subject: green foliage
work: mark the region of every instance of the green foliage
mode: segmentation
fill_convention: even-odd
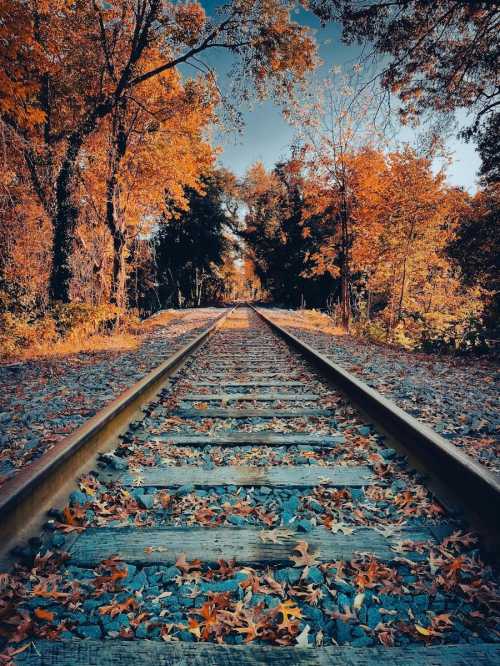
[[[463,353],[472,351],[477,352],[487,351],[488,347],[485,335],[484,321],[471,315],[465,319],[450,316],[445,318],[433,319],[428,317],[421,320],[417,348],[422,351],[444,353],[454,352]]]
[[[492,185],[500,182],[500,144],[499,140],[500,132],[500,113],[495,113],[489,118],[487,123],[482,127],[477,139],[477,145],[479,154],[481,158],[481,166],[479,174],[486,185]]]
[[[154,242],[156,262],[157,288],[157,297],[161,307],[170,307],[174,305],[181,307],[200,306],[211,302],[222,296],[226,287],[219,272],[231,247],[228,237],[228,226],[231,222],[230,216],[225,207],[225,190],[224,173],[218,172],[204,178],[204,193],[189,188],[186,192],[189,206],[188,210],[174,210],[173,218],[161,220]]]
[[[500,309],[500,275],[498,269],[498,258],[500,254],[500,185],[496,184],[488,187],[476,195],[465,215],[463,216],[454,238],[448,246],[447,252],[459,267],[464,281],[468,285],[476,286],[484,290],[484,325],[486,329],[486,335],[490,337],[498,337],[499,333]]]
[[[409,350],[445,354],[451,353],[484,352],[489,349],[483,319],[471,314],[464,316],[439,313],[434,312],[422,315],[417,313],[400,321],[393,330],[390,342],[388,338],[387,328],[382,318],[375,319],[368,321],[364,319],[354,319],[351,329],[352,334],[365,338],[384,344],[389,343]]]

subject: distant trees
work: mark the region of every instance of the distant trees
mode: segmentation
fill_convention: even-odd
[[[457,263],[461,270],[462,275],[467,285],[478,287],[483,290],[485,305],[486,326],[489,335],[498,339],[500,322],[500,273],[499,269],[500,245],[500,185],[496,183],[489,186],[475,195],[465,207],[455,234],[450,240],[448,251],[450,255]]]
[[[301,307],[306,301],[310,304],[321,304],[325,293],[323,287],[327,286],[326,292],[330,292],[331,281],[327,276],[316,278],[306,277],[307,269],[313,266],[310,256],[315,245],[304,234],[301,226],[305,211],[304,190],[304,180],[301,174],[298,162],[293,161],[288,163],[278,164],[272,173],[267,173],[262,164],[258,163],[249,170],[242,184],[241,197],[249,209],[245,219],[246,225],[242,235],[263,288],[267,291],[274,302],[294,307]]]
[[[231,250],[230,231],[231,219],[224,205],[225,188],[230,174],[215,171],[204,177],[198,190],[191,188],[186,190],[186,209],[170,209],[168,218],[164,216],[159,224],[153,241],[156,275],[156,296],[161,307],[196,307],[210,303],[223,296],[228,286],[224,283],[222,271]]]
[[[343,155],[343,167],[346,179],[336,182],[320,180],[306,162],[302,167],[294,158],[268,175],[260,164],[249,171],[243,187],[250,192],[246,235],[263,284],[279,302],[295,306],[299,304],[298,293],[305,295],[302,304],[331,308],[339,322],[345,326],[344,294],[341,267],[345,260],[342,242],[342,207],[346,205],[343,193],[344,181],[349,183],[349,279],[347,288],[348,310],[353,312],[352,327],[393,342],[428,348],[459,348],[479,342],[482,328],[481,317],[495,287],[491,262],[495,246],[493,237],[484,238],[484,247],[471,248],[474,257],[483,254],[483,268],[466,266],[468,217],[472,211],[467,194],[447,185],[443,173],[433,174],[431,161],[407,147],[388,153],[368,146]],[[457,263],[450,256],[451,248],[456,248]],[[483,213],[484,231],[490,227]],[[475,232],[471,232],[469,242],[478,237]]]
[[[500,183],[500,111],[490,116],[480,132],[477,140],[478,150],[481,160],[481,167],[479,173],[482,183],[487,187]]]
[[[293,21],[294,2],[286,0],[234,0],[208,15],[200,2],[169,2],[163,0],[0,1],[0,334],[18,319],[25,330],[44,318],[46,329],[63,330],[73,309],[77,320],[95,308],[109,330],[128,308],[208,303],[229,291],[262,295],[265,290],[275,301],[292,306],[334,304],[342,325],[375,318],[387,337],[394,339],[402,326],[444,317],[479,318],[480,304],[487,304],[490,320],[495,311],[493,259],[498,203],[498,7],[485,1],[370,0],[312,0],[302,5],[325,20],[341,19],[345,41],[371,43],[367,58],[382,56],[380,78],[385,95],[399,95],[402,119],[409,122],[429,114],[450,116],[455,109],[466,108],[472,120],[466,135],[476,138],[482,160],[481,193],[472,199],[446,186],[441,176],[433,176],[428,161],[408,150],[386,153],[375,128],[366,122],[380,102],[367,85],[352,91],[347,81],[323,81],[318,90],[296,97],[316,63],[316,47],[310,29]],[[235,197],[235,183],[215,170],[216,151],[210,143],[209,129],[216,124],[240,122],[240,104],[269,96],[283,107],[301,131],[290,161],[277,165],[271,174],[258,165],[249,172],[238,196],[248,205],[243,259],[232,249],[234,234],[228,202]],[[222,50],[231,57],[229,84],[223,97],[214,68],[202,56]],[[364,76],[361,62],[356,75]]]

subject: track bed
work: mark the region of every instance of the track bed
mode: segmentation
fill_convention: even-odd
[[[2,578],[2,618],[5,636],[14,637],[4,651],[27,648],[12,657],[13,663],[25,666],[103,664],[249,664],[416,664],[497,664],[500,660],[498,579],[482,558],[477,539],[453,512],[449,513],[427,489],[425,481],[352,404],[248,308],[238,308],[192,357],[129,428],[114,451],[102,454],[97,470],[80,478],[66,505],[53,511],[43,536],[19,551],[16,567]]]

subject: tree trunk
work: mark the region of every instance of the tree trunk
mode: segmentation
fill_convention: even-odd
[[[113,243],[113,264],[111,290],[111,295],[110,299],[111,303],[121,308],[126,308],[126,255],[128,242],[126,228],[123,220],[119,219],[119,215],[116,203],[119,195],[118,190],[118,185],[115,172],[107,181],[106,223],[112,237]]]
[[[398,324],[401,321],[403,304],[406,285],[407,265],[407,257],[405,257],[403,264],[403,272],[399,299],[398,310],[397,320]]]
[[[397,272],[396,263],[393,263],[393,269],[392,280],[390,292],[390,316],[388,321],[387,336],[387,341],[392,341],[392,334],[395,323],[395,305],[396,293],[395,295],[397,277],[396,274]]]
[[[80,151],[85,140],[96,128],[98,119],[106,116],[114,108],[110,100],[94,109],[89,116],[85,118],[80,127],[69,136],[66,154],[56,181],[56,191],[55,212],[52,220],[53,226],[53,259],[49,284],[49,297],[52,302],[57,301],[68,303],[70,299],[70,284],[72,275],[70,263],[73,247],[74,234],[78,220],[79,208],[74,198],[74,194],[76,174],[76,164]]]
[[[49,294],[51,301],[60,301],[67,304],[70,299],[70,284],[72,275],[70,263],[73,247],[74,235],[78,219],[78,206],[74,200],[74,185],[76,169],[76,161],[83,142],[83,136],[81,132],[70,137],[67,153],[57,179],[56,192],[56,209],[53,221],[53,259],[49,285]]]
[[[124,229],[117,228],[113,236],[113,246],[114,250],[113,263],[112,286],[111,295],[111,303],[123,309],[127,307],[126,290],[126,263],[127,235]]]
[[[341,209],[341,251],[340,255],[341,269],[341,315],[342,325],[347,331],[349,328],[351,311],[350,302],[350,282],[349,241],[348,216],[347,203],[345,199],[345,194],[343,194]]]
[[[124,127],[126,108],[125,103],[117,106],[113,115],[112,130],[113,139],[111,143],[108,159],[109,168],[106,186],[106,223],[113,239],[113,265],[111,291],[111,303],[121,308],[127,307],[126,290],[127,275],[126,257],[128,241],[127,231],[120,204],[120,189],[118,179],[118,175],[122,159],[126,155],[128,137]]]

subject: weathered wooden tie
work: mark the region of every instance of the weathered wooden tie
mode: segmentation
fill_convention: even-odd
[[[343,434],[333,435],[312,435],[300,433],[277,433],[264,431],[258,432],[230,431],[217,431],[216,433],[208,435],[177,433],[168,433],[152,436],[153,441],[166,441],[176,445],[201,446],[233,446],[256,445],[281,447],[286,446],[306,446],[310,448],[332,448],[345,442],[345,438]]]
[[[284,377],[288,380],[294,380],[299,381],[304,374],[295,372],[292,373],[276,371],[272,372],[245,371],[244,373],[238,370],[227,372],[212,372],[201,369],[195,376],[200,380],[207,380],[214,384],[218,379],[232,383],[233,378],[236,380],[244,380],[245,382],[252,383],[254,379],[258,379],[265,380],[270,379],[280,381],[280,377]],[[217,385],[221,385],[218,381]]]
[[[293,564],[290,558],[299,541],[306,540],[312,552],[317,551],[317,561],[351,560],[357,553],[367,552],[376,557],[389,561],[400,555],[394,550],[402,540],[418,542],[434,539],[438,527],[398,530],[387,537],[375,529],[365,528],[356,529],[353,533],[332,532],[323,527],[318,527],[307,533],[296,532],[288,536],[288,528],[283,528],[283,535],[278,543],[272,543],[273,533],[266,542],[266,530],[251,528],[217,527],[213,528],[195,527],[140,528],[132,527],[117,527],[113,528],[90,528],[76,536],[68,550],[72,563],[82,566],[93,566],[112,555],[116,555],[125,561],[134,564],[174,564],[179,554],[183,552],[188,560],[198,559],[208,565],[216,564],[220,559],[233,560],[242,565],[270,565],[285,566]],[[405,550],[404,556],[409,559],[425,559],[427,555]],[[443,529],[442,533],[447,535],[452,529]],[[289,529],[293,531],[293,523]]]
[[[313,649],[297,647],[240,646],[220,645],[208,643],[166,643],[162,641],[140,640],[131,641],[117,640],[96,641],[92,640],[50,641],[38,640],[24,652],[15,657],[16,666],[135,666],[139,664],[161,666],[281,666],[379,666],[497,666],[500,661],[500,644],[412,646],[403,648],[391,647],[354,648],[349,646],[331,646]]]
[[[267,486],[275,488],[293,488],[322,486],[335,487],[361,487],[374,484],[378,481],[367,466],[347,467],[326,467],[318,465],[280,466],[261,467],[236,465],[218,467],[208,470],[192,465],[145,468],[135,474],[126,472],[120,475],[118,479],[123,485],[147,487],[166,487],[173,488],[189,485],[202,488],[218,486]]]
[[[190,394],[179,397],[181,401],[258,401],[274,401],[278,400],[285,401],[314,401],[318,400],[320,396],[310,393],[224,393]]]
[[[282,409],[247,409],[225,408],[187,409],[181,408],[172,413],[175,415],[190,418],[231,418],[235,419],[258,418],[298,418],[306,416],[326,417],[334,415],[329,409],[302,408],[294,410]]]
[[[280,381],[276,379],[272,379],[268,380],[240,381],[237,380],[217,381],[193,381],[191,386],[221,387],[258,387],[262,386],[267,387],[277,386],[281,387],[300,386],[304,386],[304,382],[298,381]]]

